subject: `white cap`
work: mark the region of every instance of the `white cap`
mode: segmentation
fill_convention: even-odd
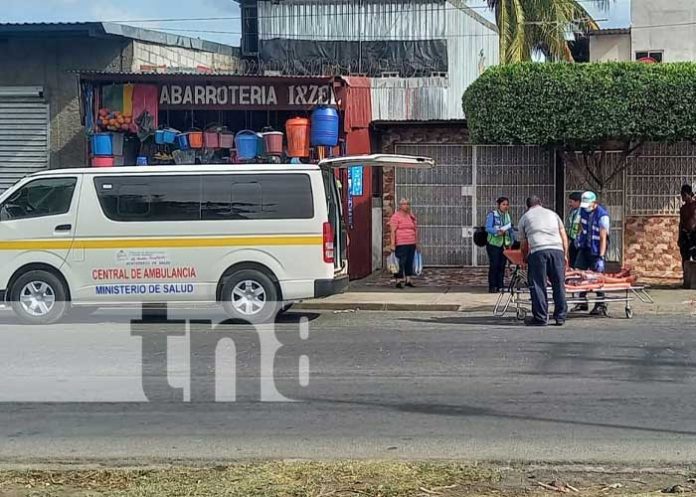
[[[597,201],[597,195],[593,192],[589,191],[582,193],[581,202],[581,208],[587,208]]]

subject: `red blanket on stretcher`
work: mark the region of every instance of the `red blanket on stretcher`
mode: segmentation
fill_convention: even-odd
[[[628,289],[637,282],[637,276],[631,274],[631,268],[625,268],[617,273],[598,273],[591,271],[584,271],[567,269],[565,277],[565,282],[566,290],[572,292],[606,290],[617,290]],[[505,250],[505,255],[512,264],[522,267],[526,265],[524,261],[523,255],[520,250]]]

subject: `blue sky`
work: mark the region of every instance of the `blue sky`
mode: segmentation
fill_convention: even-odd
[[[3,11],[2,22],[39,22],[76,21],[130,21],[146,19],[171,19],[211,17],[239,17],[239,10],[237,4],[231,0],[196,0],[185,2],[174,2],[168,0],[0,0]],[[240,27],[237,18],[228,20],[176,22],[162,21],[142,23],[132,22],[127,23],[155,29],[164,29],[190,36],[238,45]],[[630,22],[630,0],[615,0],[609,11],[599,11],[593,7],[590,0],[579,0],[599,19],[608,19],[600,23],[605,27],[627,26]],[[469,0],[469,4],[482,13],[489,15],[484,7],[486,0]],[[214,31],[219,33],[205,32],[193,32],[198,31]]]

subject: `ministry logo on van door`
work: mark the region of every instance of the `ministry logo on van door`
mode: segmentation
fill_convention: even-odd
[[[128,254],[123,250],[121,250],[117,252],[116,257],[116,261],[120,263],[126,263],[128,259]]]

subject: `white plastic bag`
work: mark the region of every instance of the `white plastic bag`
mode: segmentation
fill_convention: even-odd
[[[399,273],[399,263],[398,259],[395,254],[395,253],[392,252],[389,256],[387,260],[387,268],[389,272],[390,273],[395,275]]]
[[[422,256],[421,252],[417,250],[415,253],[413,261],[413,273],[415,276],[419,276],[422,274],[423,268],[423,263]]]

